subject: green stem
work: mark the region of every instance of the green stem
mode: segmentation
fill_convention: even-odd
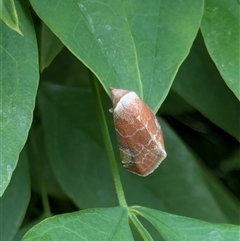
[[[46,188],[44,181],[43,174],[43,165],[41,162],[40,158],[37,155],[36,160],[36,164],[38,168],[37,177],[38,182],[40,190],[41,197],[43,206],[43,216],[46,217],[52,216],[50,207],[49,203],[48,196]],[[33,149],[35,153],[38,153],[38,148],[34,139],[34,134],[32,130],[32,135],[30,135],[30,139],[29,137]],[[37,135],[36,132],[35,134]]]
[[[50,208],[48,197],[45,184],[43,183],[42,182],[41,189],[41,194],[43,206],[44,213],[46,217],[52,216],[52,214]]]
[[[127,205],[122,185],[121,181],[116,162],[116,160],[113,149],[110,136],[109,133],[105,116],[102,104],[99,90],[98,86],[98,82],[91,72],[90,76],[91,76],[92,87],[95,99],[97,111],[100,122],[103,138],[106,148],[109,159],[110,164],[113,177],[116,190],[119,203],[120,207],[121,206],[127,207]]]

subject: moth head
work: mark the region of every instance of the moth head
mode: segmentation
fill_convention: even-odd
[[[135,92],[121,89],[118,89],[110,88],[112,94],[113,108],[109,110],[112,113],[116,111],[118,111],[122,112],[123,110],[127,112],[134,113],[136,113],[138,116],[138,111],[139,113],[141,105],[141,101],[140,99]]]
[[[130,91],[125,90],[121,89],[116,89],[111,87],[110,90],[112,95],[111,96],[113,103],[113,109],[115,108],[117,104],[121,99],[124,96],[130,92]]]

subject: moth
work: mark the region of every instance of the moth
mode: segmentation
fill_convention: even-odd
[[[138,96],[135,92],[121,89],[110,88],[111,94],[112,94],[113,108],[109,110],[113,115],[114,123],[123,167],[129,171],[141,176],[146,176],[153,172],[166,157],[167,155],[165,149],[161,128],[155,116],[151,110]]]

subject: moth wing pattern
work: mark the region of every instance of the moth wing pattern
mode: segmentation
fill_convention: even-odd
[[[111,89],[113,97],[113,109],[114,123],[117,135],[118,143],[123,166],[129,171],[142,176],[146,176],[154,171],[166,156],[166,154],[163,140],[161,128],[155,116],[148,106],[133,92],[119,89]]]

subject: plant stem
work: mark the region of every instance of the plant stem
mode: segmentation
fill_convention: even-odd
[[[44,183],[42,183],[41,188],[41,194],[43,206],[44,214],[47,217],[52,216],[50,207],[47,193],[46,188]]]
[[[90,73],[93,91],[96,104],[97,111],[100,123],[103,136],[103,138],[106,148],[110,164],[113,177],[116,190],[119,203],[120,207],[121,206],[127,207],[127,205],[122,185],[121,181],[116,162],[116,160],[113,149],[110,136],[109,133],[105,116],[98,86],[98,82],[91,72]]]
[[[42,165],[41,160],[37,155],[36,160],[36,164],[38,168],[37,178],[40,191],[42,201],[43,209],[43,215],[44,217],[48,217],[52,216],[49,202],[48,197],[47,191],[46,188],[44,181],[43,174],[43,163]],[[29,138],[33,149],[35,153],[38,153],[38,148],[33,136],[34,136],[34,134],[32,130],[32,135],[30,135],[30,138]]]

